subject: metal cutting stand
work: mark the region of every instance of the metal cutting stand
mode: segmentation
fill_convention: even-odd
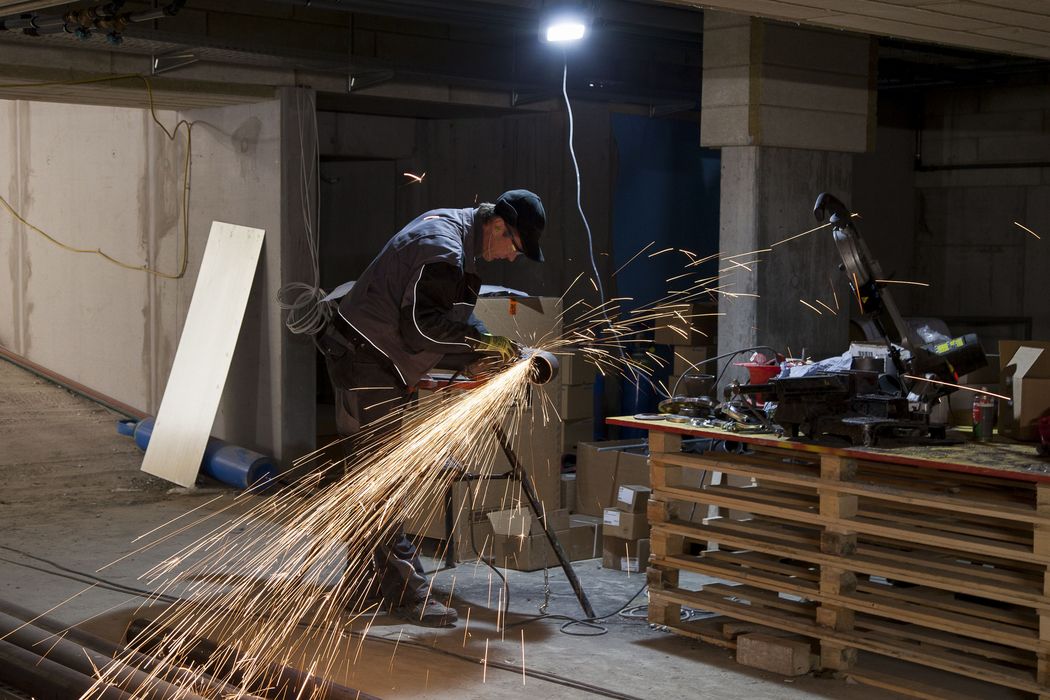
[[[511,478],[519,480],[523,492],[533,513],[542,525],[544,533],[554,552],[585,614],[590,618],[594,618],[596,614],[567,556],[556,535],[549,524],[531,478],[521,464],[503,428],[497,423],[493,423],[492,428],[499,444],[511,466],[511,471],[502,475],[496,475],[490,478]],[[446,554],[446,566],[453,567],[455,563],[455,549],[453,539],[453,509],[451,484],[445,498]],[[483,382],[471,380],[458,380],[450,382],[434,378],[428,378],[420,382],[419,388],[436,390],[452,388],[459,390],[468,390],[478,386]]]

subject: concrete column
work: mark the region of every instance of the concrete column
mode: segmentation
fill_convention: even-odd
[[[318,194],[319,182],[315,91],[302,88],[278,88],[277,95],[281,103],[281,238],[273,248],[279,248],[278,288],[291,282],[315,283],[318,274],[312,266],[307,227],[311,227],[314,240],[320,235]],[[316,351],[310,336],[292,334],[284,324],[284,315],[276,303],[275,294],[271,291],[269,302],[269,343],[276,348],[277,366],[270,371],[279,375],[277,390],[272,398],[271,414],[274,418],[274,437],[277,455],[287,470],[294,459],[313,451],[316,440]]]
[[[818,225],[811,212],[816,195],[827,190],[847,200],[851,187],[851,155],[798,149],[743,146],[723,148],[721,164],[720,244],[727,295],[720,296],[719,354],[762,343],[799,357],[803,351],[814,359],[844,351],[847,339],[850,296],[838,266],[840,261],[827,228],[779,245],[774,244]],[[835,313],[820,305],[821,301],[839,311]],[[803,299],[823,313],[803,305]],[[736,256],[754,251],[761,251],[754,255]],[[741,292],[755,296],[730,296]]]
[[[873,43],[870,37],[791,26],[728,13],[706,12],[705,19],[701,144],[722,149],[720,212],[720,246],[726,295],[720,296],[719,353],[766,343],[783,352],[817,358],[844,351],[847,340],[849,296],[838,268],[839,260],[827,229],[778,245],[774,244],[817,225],[811,208],[819,192],[828,191],[850,203],[852,155],[870,149],[874,135]],[[820,310],[805,307],[801,299]]]

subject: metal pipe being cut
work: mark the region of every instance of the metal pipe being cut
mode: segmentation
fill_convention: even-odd
[[[539,385],[545,384],[553,380],[558,374],[560,365],[556,356],[550,352],[539,350],[533,350],[529,357],[529,361],[531,365],[530,382]]]

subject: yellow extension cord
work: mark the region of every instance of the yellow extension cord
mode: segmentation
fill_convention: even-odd
[[[109,262],[126,269],[140,271],[165,279],[181,279],[185,274],[188,262],[187,255],[189,239],[188,212],[190,171],[193,121],[180,120],[170,132],[159,119],[155,110],[155,104],[151,82],[141,74],[120,75],[72,81],[55,81],[34,83],[0,84],[0,89],[9,89],[43,87],[62,85],[75,85],[135,79],[141,80],[147,92],[150,112],[153,120],[170,141],[174,141],[181,127],[186,126],[186,152],[183,173],[182,209],[183,229],[182,251],[177,273],[173,274],[150,268],[147,264],[137,265],[124,262],[109,255],[99,248],[80,248],[66,244],[31,223],[18,213],[4,197],[0,194],[0,205],[22,224],[52,243],[70,252],[97,255]]]

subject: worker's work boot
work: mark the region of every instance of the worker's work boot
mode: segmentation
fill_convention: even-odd
[[[412,623],[430,627],[445,627],[452,626],[458,619],[458,613],[454,608],[450,608],[431,598],[423,600],[397,608],[396,613],[401,617]]]

